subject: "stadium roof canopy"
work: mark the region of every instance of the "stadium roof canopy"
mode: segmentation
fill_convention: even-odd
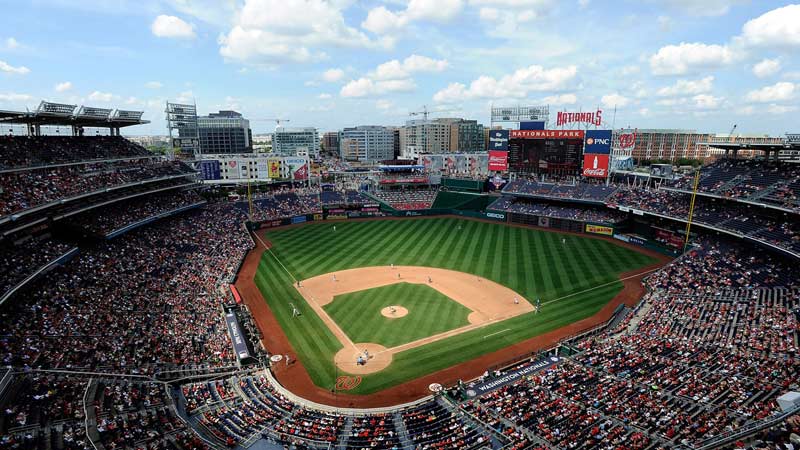
[[[796,149],[800,149],[800,142],[796,143],[789,142],[781,143],[737,143],[733,142],[729,143],[724,143],[710,142],[708,143],[699,143],[708,145],[709,147],[727,150],[746,150],[775,151]]]
[[[150,123],[146,120],[142,120],[143,111],[133,111],[101,108],[54,103],[42,101],[36,110],[24,112],[0,110],[0,124],[24,124],[30,126],[63,126],[109,128],[121,128],[136,125],[140,125]]]

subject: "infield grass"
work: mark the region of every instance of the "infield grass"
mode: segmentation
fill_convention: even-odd
[[[376,343],[390,348],[470,324],[467,317],[472,311],[429,286],[404,282],[336,296],[332,302],[322,307],[342,329],[354,343]],[[409,311],[406,316],[399,318],[389,318],[382,315],[380,310],[391,305],[403,306]]]
[[[606,241],[592,238],[448,217],[412,220],[389,220],[336,222],[336,232],[331,222],[316,223],[267,232],[266,237],[273,245],[271,252],[264,252],[255,281],[313,380],[319,387],[332,388],[337,372],[333,364],[333,356],[342,346],[291,284],[296,280],[352,268],[393,264],[437,267],[470,273],[487,278],[518,292],[531,301],[541,298],[542,312],[526,314],[397,354],[389,368],[376,374],[364,376],[362,383],[351,393],[364,394],[375,392],[508,346],[588,317],[596,313],[623,288],[618,275],[657,262],[653,258]],[[303,316],[293,318],[291,304],[299,309]]]

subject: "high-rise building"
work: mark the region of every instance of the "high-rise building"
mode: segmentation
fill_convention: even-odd
[[[239,154],[252,152],[252,134],[249,121],[236,111],[220,111],[216,113],[211,113],[207,116],[201,116],[197,118],[198,133],[202,152],[210,154],[228,154],[235,153]]]
[[[456,153],[473,153],[486,151],[486,147],[484,139],[484,126],[480,124],[475,120],[470,120],[460,119],[450,124],[450,151]]]
[[[322,141],[322,145],[326,152],[330,153],[339,154],[340,151],[339,134],[338,132],[326,132],[323,136]]]
[[[402,157],[415,159],[421,154],[429,154],[463,152],[476,152],[485,151],[484,127],[473,120],[468,120],[457,118],[441,118],[430,120],[414,120],[408,121],[403,129],[400,152]]]
[[[394,135],[393,130],[382,126],[356,126],[358,127],[345,128],[340,134],[340,157],[345,160],[372,163],[383,160],[393,159],[394,155]]]
[[[316,128],[310,127],[293,128],[285,127],[277,127],[273,139],[273,152],[283,155],[290,156],[307,156],[313,158],[319,158],[320,142],[319,135]]]
[[[391,129],[393,136],[393,155],[392,159],[396,159],[399,158],[401,151],[400,152],[401,146],[401,139],[403,127],[388,127]]]

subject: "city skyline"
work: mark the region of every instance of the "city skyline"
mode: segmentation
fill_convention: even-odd
[[[596,0],[413,0],[405,2],[294,0],[190,1],[186,0],[98,1],[40,0],[7,6],[15,11],[0,18],[0,110],[34,109],[40,100],[145,111],[150,124],[128,131],[134,135],[166,135],[163,109],[166,101],[197,102],[199,114],[232,108],[250,119],[254,135],[272,132],[276,125],[267,118],[291,119],[287,127],[316,127],[322,132],[357,125],[401,125],[424,106],[448,111],[439,117],[464,117],[489,126],[489,106],[549,104],[552,112],[604,109],[606,124],[618,127],[694,129],[712,133],[726,133],[737,123],[737,133],[781,135],[796,131],[800,78],[800,5],[774,1],[718,0],[664,0],[603,2]]]

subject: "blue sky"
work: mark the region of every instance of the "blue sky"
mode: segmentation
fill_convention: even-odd
[[[41,99],[104,107],[143,110],[151,124],[130,131],[134,134],[165,134],[164,101],[196,101],[201,114],[233,107],[252,119],[289,118],[292,126],[314,126],[326,131],[359,124],[401,124],[424,105],[446,111],[441,115],[470,117],[488,123],[489,105],[550,104],[552,112],[602,109],[609,125],[649,128],[689,128],[726,134],[735,123],[741,133],[781,134],[800,130],[797,119],[800,105],[800,4],[763,0],[391,0],[385,1],[319,0],[0,0],[4,13],[0,18],[0,109],[34,108]],[[253,119],[254,132],[272,131],[274,123]]]

